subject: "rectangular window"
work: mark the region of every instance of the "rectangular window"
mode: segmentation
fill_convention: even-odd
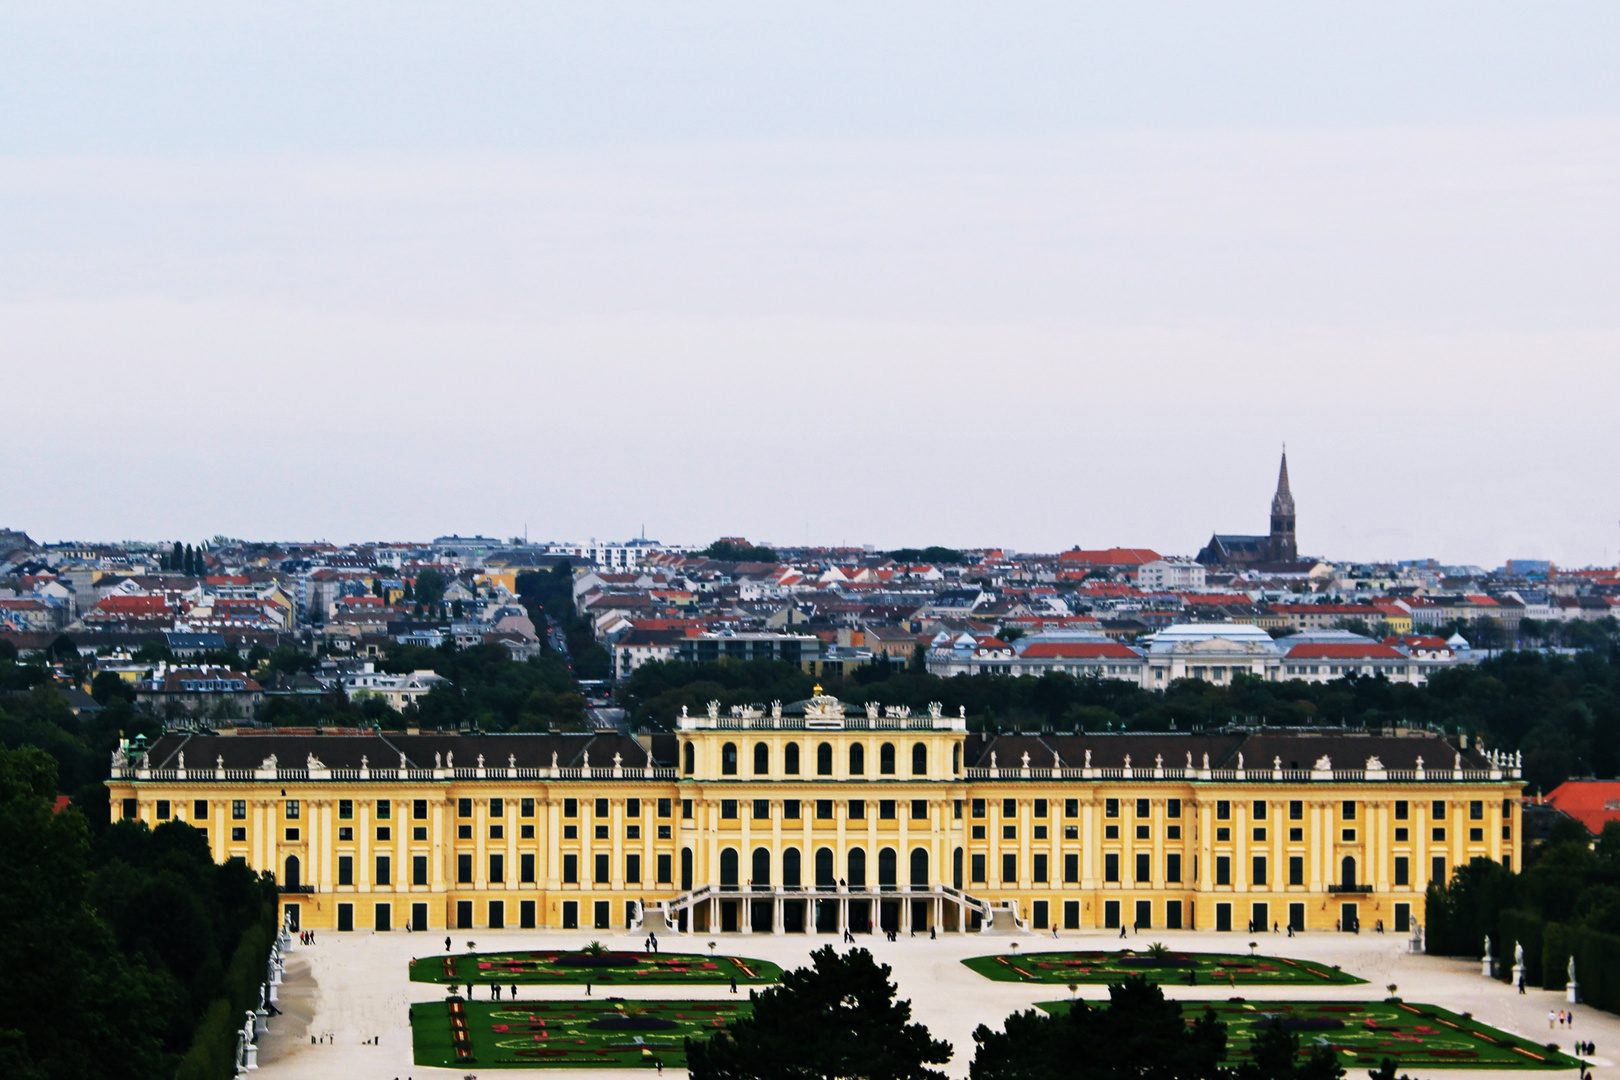
[[[243,827],[235,827],[231,829],[231,838],[232,842],[246,842],[247,836],[247,830]]]
[[[1182,902],[1178,900],[1168,900],[1165,906],[1165,928],[1175,930],[1182,929]]]
[[[1013,853],[1002,853],[1002,864],[1001,879],[1003,884],[1013,884],[1017,882],[1017,855]]]
[[[577,930],[579,921],[578,914],[578,901],[566,900],[562,904],[562,925],[563,929]],[[466,902],[470,910],[470,902]]]
[[[503,929],[505,925],[505,916],[504,901],[493,900],[488,903],[488,928],[493,929]]]
[[[567,884],[579,884],[578,861],[579,855],[572,853],[562,855],[562,881]]]
[[[350,886],[354,885],[353,876],[353,856],[343,855],[337,858],[337,885],[342,886]]]
[[[1104,882],[1115,883],[1120,881],[1119,854],[1115,853],[1105,853],[1104,858]]]
[[[1151,854],[1144,852],[1140,852],[1135,855],[1135,880],[1138,884],[1151,882]]]
[[[338,818],[341,820],[352,820],[354,816],[354,804],[352,799],[340,799],[338,802]]]
[[[1036,799],[1034,802],[1033,817],[1043,819],[1048,817],[1048,800],[1044,799]]]
[[[609,801],[607,798],[597,798],[594,802],[594,816],[607,818],[610,814]]]
[[[976,883],[986,883],[986,856],[980,852],[971,856],[971,882]]]
[[[1216,818],[1219,820],[1229,820],[1231,816],[1231,803],[1227,800],[1217,800],[1216,805]]]
[[[412,818],[415,820],[426,820],[428,816],[428,802],[424,799],[417,799],[412,801]]]
[[[298,842],[300,838],[300,832],[299,828],[293,827],[285,828],[285,840],[288,842]]]
[[[499,824],[489,825],[489,839],[504,839],[504,826]]]
[[[1394,886],[1406,886],[1410,885],[1409,870],[1409,859],[1405,856],[1396,856],[1393,861],[1394,869]]]
[[[1064,858],[1064,883],[1079,883],[1079,855],[1075,853],[1065,853]]]
[[[232,807],[231,815],[233,820],[245,820],[247,816],[246,800],[233,800],[231,805]]]
[[[1396,800],[1394,803],[1394,818],[1397,820],[1409,820],[1409,802],[1406,800]]]
[[[610,856],[606,853],[596,853],[594,857],[594,865],[593,884],[599,885],[608,884],[611,878]]]
[[[656,856],[657,884],[672,884],[672,856],[666,852]]]
[[[682,816],[683,820],[687,820],[692,819],[694,815],[693,806],[693,800],[689,799],[682,799]]]
[[[1017,817],[1016,799],[1002,799],[1002,817]]]
[[[1289,820],[1303,820],[1303,804],[1302,800],[1291,800],[1289,803]]]
[[[1432,829],[1432,840],[1435,842],[1443,842],[1446,837],[1446,831],[1444,827],[1436,827]]]
[[[520,857],[520,883],[535,883],[535,855],[531,853],[521,853]]]
[[[1410,905],[1405,903],[1395,903],[1394,908],[1394,932],[1399,933],[1409,932],[1410,927]]]
[[[522,900],[520,904],[520,929],[535,929],[537,925],[536,918],[536,902],[532,900]]]
[[[391,858],[387,855],[378,855],[375,859],[375,885],[386,886],[391,884]]]
[[[953,802],[953,815],[955,820],[961,820],[963,816],[963,800],[956,798]]]
[[[1166,855],[1166,883],[1180,883],[1182,879],[1182,856],[1177,853],[1171,853]]]
[[[1356,841],[1356,830],[1353,828],[1346,828],[1341,830],[1341,836],[1342,842],[1350,843]]]
[[[457,804],[457,814],[458,818],[471,818],[473,815],[473,800],[470,798],[459,798]]]
[[[983,818],[986,816],[986,801],[983,799],[973,799],[971,805],[971,816],[976,819]]]
[[[641,827],[638,825],[628,825],[626,828],[626,838],[630,840],[639,840],[641,837]]]
[[[1137,840],[1149,840],[1151,836],[1151,825],[1136,825],[1135,835]]]
[[[626,855],[625,884],[641,884],[641,855],[632,853]]]
[[[489,882],[495,884],[504,883],[504,855],[497,853],[492,853],[488,855]]]
[[[1342,802],[1342,818],[1346,821],[1352,821],[1356,820],[1356,802],[1347,800]]]
[[[656,811],[657,817],[662,818],[667,818],[671,817],[672,811],[672,800],[669,798],[660,798],[657,800]]]
[[[1166,808],[1166,817],[1172,819],[1179,819],[1181,816],[1181,808],[1182,804],[1179,798],[1167,799]]]
[[[724,820],[738,819],[738,801],[735,799],[721,799],[721,812],[720,816]]]
[[[414,855],[412,859],[412,886],[428,886],[429,864],[428,857],[423,855]]]
[[[1257,855],[1252,858],[1252,885],[1263,886],[1267,884],[1267,857]]]
[[[194,800],[192,819],[194,821],[206,821],[208,817],[208,802],[205,800]]]
[[[156,801],[156,815],[159,820],[168,820],[171,816],[171,801],[163,798]]]
[[[1288,884],[1292,886],[1304,886],[1304,858],[1300,856],[1290,856],[1288,862],[1288,871],[1289,875]]]
[[[879,800],[879,820],[896,820],[896,801],[891,799]]]
[[[1003,825],[1002,830],[1002,839],[1007,840],[1016,840],[1017,829],[1016,825]]]
[[[1253,831],[1253,838],[1255,842],[1264,843],[1267,838],[1267,830],[1263,827],[1256,827]]]
[[[376,804],[376,816],[378,820],[391,820],[391,800],[379,800]]]
[[[1435,820],[1444,820],[1446,816],[1446,803],[1441,800],[1434,800],[1431,805],[1431,817]]]
[[[1267,803],[1263,801],[1255,801],[1253,804],[1253,819],[1259,821],[1267,819]]]
[[[640,818],[642,815],[641,798],[627,798],[625,812],[627,817],[632,818]]]
[[[819,820],[832,820],[834,816],[833,811],[833,804],[832,800],[824,799],[818,799],[815,803],[815,817]]]
[[[1444,856],[1433,856],[1431,863],[1431,880],[1445,884],[1446,880],[1446,860]]]
[[[1064,806],[1064,816],[1067,818],[1075,818],[1079,817],[1079,799],[1066,799]]]
[[[1119,817],[1119,799],[1115,798],[1105,798],[1104,815],[1107,818],[1115,818]]]
[[[519,816],[523,818],[531,818],[535,816],[535,799],[531,797],[520,799],[520,805]]]
[[[505,813],[504,798],[491,798],[489,801],[489,816],[498,818],[503,817]]]
[[[1043,853],[1033,854],[1032,875],[1032,881],[1045,884],[1048,880],[1048,855]]]
[[[1063,929],[1076,930],[1080,928],[1081,906],[1079,901],[1067,900],[1063,902]]]
[[[769,800],[765,799],[754,799],[752,802],[752,819],[757,820],[768,821],[770,817],[770,807]]]
[[[1231,885],[1230,862],[1230,857],[1223,855],[1215,857],[1215,885]]]
[[[532,824],[522,824],[520,827],[520,839],[532,840],[536,838],[535,826]]]
[[[800,820],[801,816],[801,805],[800,800],[794,799],[788,799],[783,801],[783,814],[784,820]]]
[[[1104,904],[1104,923],[1106,929],[1117,929],[1120,925],[1120,900],[1106,900]]]
[[[929,816],[928,809],[928,804],[926,800],[918,799],[911,800],[910,816],[913,821],[927,821]]]
[[[1480,828],[1471,828],[1469,837],[1470,843],[1476,843],[1483,842],[1483,834],[1484,830]]]
[[[350,903],[338,903],[337,908],[337,930],[341,932],[352,932],[354,928],[353,921],[354,904]]]
[[[469,853],[462,853],[457,855],[457,884],[471,884],[473,880],[473,855]]]
[[[1469,806],[1469,816],[1470,820],[1483,820],[1483,802],[1480,800],[1471,800]]]
[[[1049,902],[1044,900],[1037,900],[1032,903],[1032,928],[1039,930],[1047,929],[1049,924]]]
[[[126,798],[122,800],[122,818],[125,820],[135,820],[138,815],[138,803],[136,798]],[[245,802],[243,802],[244,810],[242,817],[245,817]]]
[[[853,799],[848,801],[848,818],[851,820],[865,820],[865,800]]]
[[[1139,818],[1149,817],[1151,813],[1150,806],[1150,800],[1145,798],[1138,798],[1135,802],[1135,816]]]
[[[296,820],[300,818],[300,805],[298,800],[287,800],[285,804],[285,817],[290,820]]]
[[[578,804],[578,800],[574,798],[565,798],[563,804],[563,817],[568,818],[577,818],[579,813]]]

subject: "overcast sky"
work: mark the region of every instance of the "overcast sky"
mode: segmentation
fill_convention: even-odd
[[[1314,4],[365,4],[10,4],[0,14],[0,523],[44,539],[423,538],[450,531],[705,542],[723,533],[782,543],[1003,545],[1025,551],[1122,544],[1191,555],[1213,531],[1264,532],[1280,446],[1288,442],[1302,551],[1337,558],[1434,558],[1495,566],[1509,556],[1614,563],[1620,543],[1620,63],[1620,5]]]

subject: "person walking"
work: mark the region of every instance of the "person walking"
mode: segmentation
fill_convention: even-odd
[[[445,939],[445,949],[446,953],[450,953],[452,944],[451,939],[448,935]]]
[[[738,994],[737,982],[735,974],[732,974],[730,981],[730,994]]]
[[[1121,923],[1119,935],[1118,935],[1121,940],[1127,937],[1125,924]]]
[[[591,996],[591,983],[586,981],[585,986],[585,992],[586,996]]]

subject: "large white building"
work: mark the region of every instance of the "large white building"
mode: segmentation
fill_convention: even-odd
[[[1200,590],[1206,587],[1206,568],[1195,561],[1178,559],[1158,559],[1141,566],[1137,573],[1137,586],[1146,591],[1167,591]]]

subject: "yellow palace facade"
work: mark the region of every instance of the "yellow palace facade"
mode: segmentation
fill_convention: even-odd
[[[1430,732],[1255,728],[1181,733],[979,735],[941,710],[849,705],[819,694],[803,703],[679,717],[671,734],[513,734],[282,730],[166,734],[151,745],[128,744],[114,756],[111,790],[114,818],[187,822],[205,831],[217,859],[236,857],[278,876],[286,915],[300,927],[344,932],[538,927],[772,933],[1039,931],[1105,928],[1184,929],[1409,930],[1428,882],[1477,857],[1513,866],[1519,839],[1520,768],[1512,758]]]

